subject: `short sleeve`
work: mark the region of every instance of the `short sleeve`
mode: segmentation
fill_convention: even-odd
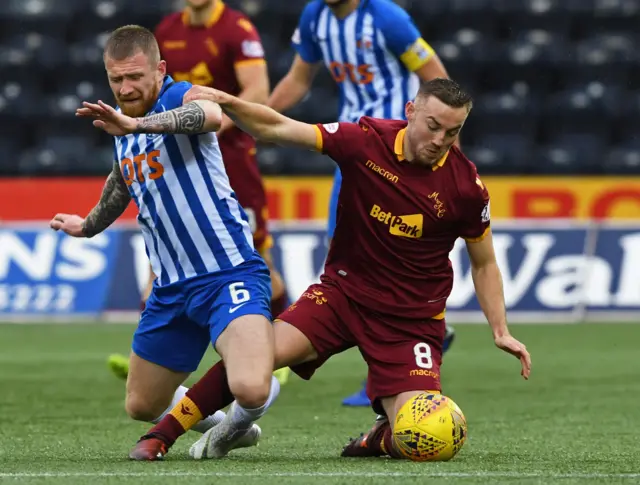
[[[486,187],[479,177],[475,178],[475,186],[466,203],[460,229],[460,236],[464,238],[467,242],[478,242],[482,240],[488,232],[490,225],[490,197]]]
[[[314,64],[322,60],[322,54],[317,43],[315,41],[312,32],[318,17],[317,12],[317,2],[312,2],[306,6],[300,18],[299,23],[292,37],[291,41],[294,48],[300,57],[306,62],[310,64]]]
[[[236,20],[232,30],[233,34],[229,40],[233,63],[236,67],[244,64],[261,63],[265,62],[265,55],[262,43],[259,35],[253,24],[247,18],[241,17]]]
[[[362,126],[355,123],[341,122],[321,124],[314,125],[316,129],[316,150],[331,157],[341,168],[343,168],[357,159],[356,149],[363,146],[364,139],[366,132]]]
[[[164,107],[165,111],[166,111],[180,107],[183,103],[183,98],[187,91],[192,87],[191,83],[182,81],[172,84],[163,94],[160,100],[160,104]]]
[[[398,5],[390,3],[378,13],[378,19],[388,47],[403,63],[409,71],[415,71],[428,62],[434,54],[432,47],[422,38],[420,33],[409,14]]]

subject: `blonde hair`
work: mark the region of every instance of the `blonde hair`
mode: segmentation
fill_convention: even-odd
[[[109,57],[115,60],[122,60],[134,55],[139,51],[148,56],[151,63],[154,64],[158,63],[161,59],[159,47],[154,35],[150,30],[138,25],[126,25],[113,31],[106,42],[104,52],[104,57]]]

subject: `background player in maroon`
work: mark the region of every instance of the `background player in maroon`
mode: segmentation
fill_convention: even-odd
[[[266,141],[322,151],[338,163],[344,176],[337,226],[320,284],[312,285],[275,323],[276,367],[290,365],[295,372],[307,379],[332,355],[357,345],[369,367],[367,391],[376,411],[392,419],[407,400],[423,391],[441,391],[440,376],[441,352],[445,329],[443,315],[454,278],[448,255],[458,237],[466,238],[477,297],[493,332],[495,345],[521,359],[521,374],[528,379],[532,362],[525,346],[510,335],[507,325],[501,276],[495,258],[490,227],[489,196],[472,163],[453,145],[471,109],[471,99],[453,80],[437,79],[422,84],[414,102],[406,103],[406,122],[362,117],[359,123],[311,125],[289,119],[264,106],[249,103],[210,88],[193,88],[187,99],[207,99],[218,102],[248,133]],[[392,429],[389,419],[381,419],[370,433],[346,446],[342,456],[397,456],[391,440]],[[212,452],[237,432],[225,418],[192,446],[190,453],[196,458],[219,456]],[[173,443],[178,435],[161,421],[149,434],[158,441],[158,449]],[[221,395],[227,388],[216,376],[218,364],[197,383]],[[216,409],[200,408],[201,413],[211,414]]]
[[[252,102],[266,103],[269,93],[269,79],[261,41],[258,32],[248,18],[238,11],[230,8],[220,0],[186,0],[186,9],[168,16],[159,24],[155,32],[163,59],[167,62],[168,72],[177,81],[188,81],[196,85],[211,86]],[[224,116],[218,136],[221,150],[231,185],[243,207],[249,216],[254,236],[254,243],[270,268],[272,279],[272,312],[275,316],[286,308],[286,291],[282,277],[274,267],[270,252],[272,241],[267,228],[267,201],[256,159],[256,146],[254,138],[237,128],[228,116]]]

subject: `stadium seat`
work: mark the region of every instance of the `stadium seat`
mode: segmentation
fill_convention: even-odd
[[[10,81],[0,83],[0,113],[9,115],[13,117],[25,119],[42,114],[41,98],[39,90],[35,82],[21,84],[17,82]]]
[[[634,35],[623,32],[611,32],[604,34],[598,34],[583,40],[576,45],[575,52],[571,58],[571,62],[567,65],[566,76],[575,82],[581,80],[587,81],[594,80],[609,84],[628,85],[630,72],[634,65],[639,65],[640,57],[637,50],[637,40]]]
[[[123,25],[135,23],[140,19],[135,18],[128,9],[132,2],[127,2],[127,0],[84,0],[76,14],[75,21],[75,27],[70,34],[71,42],[86,38],[101,32],[108,32]]]
[[[3,47],[4,52],[0,53],[0,63],[5,64],[29,65],[33,68],[46,69],[54,67],[63,63],[66,59],[66,46],[62,40],[51,37],[44,36],[37,32],[32,31],[15,35],[9,38],[4,42]]]
[[[92,166],[96,164],[93,147],[90,140],[85,136],[79,135],[53,135],[41,139],[39,145],[32,149],[26,151],[20,160],[20,168],[28,173],[40,172],[53,174],[66,172],[74,167],[77,169],[82,168],[85,172],[90,171]]]
[[[19,170],[22,175],[54,175],[68,173],[70,167],[67,159],[62,154],[58,154],[51,149],[37,149],[31,148],[24,151],[21,155],[19,161]]]
[[[485,94],[477,99],[474,105],[474,117],[481,121],[481,131],[490,131],[496,133],[507,133],[520,134],[529,138],[533,137],[536,126],[535,120],[539,110],[537,100],[531,96],[522,96],[509,92],[497,92]]]
[[[446,13],[450,13],[450,0],[432,0],[428,1],[418,0],[403,0],[406,6],[408,12],[410,12],[414,18],[418,19],[422,16],[428,16],[435,17]]]
[[[463,131],[462,143],[484,172],[569,173],[572,168],[598,173],[634,173],[634,144],[640,137],[640,93],[640,58],[638,26],[640,0],[397,0],[414,18],[425,37],[441,57],[449,74],[473,95],[475,107]],[[72,113],[82,100],[103,99],[113,103],[102,61],[103,46],[109,31],[124,24],[137,23],[153,28],[162,15],[181,8],[184,0],[0,0],[0,130],[10,143],[3,143],[1,154],[22,146],[32,149],[28,155],[14,157],[10,164],[50,173],[102,171],[104,166],[61,156],[42,141],[79,134],[87,137],[89,150],[104,150],[111,162],[111,138],[85,120],[76,120]],[[295,52],[290,41],[304,3],[287,0],[229,0],[227,5],[244,10],[258,26],[268,59],[270,80],[274,86],[288,71]],[[310,96],[287,114],[309,122],[333,122],[338,116],[338,92],[326,69],[321,69]],[[261,166],[267,173],[333,173],[334,164],[324,157],[267,146],[259,156]],[[578,144],[589,144],[596,139],[594,151],[605,159],[594,166],[591,155],[582,153]],[[41,126],[44,106],[46,120],[53,120],[67,131],[47,130]],[[536,155],[544,156],[544,162],[536,162]]]
[[[57,79],[54,87],[56,96],[73,96],[77,98],[79,107],[82,101],[88,101],[93,102],[100,100],[113,105],[115,101],[113,94],[109,86],[106,74],[102,70],[99,81],[95,81],[88,79],[84,79],[74,76],[63,76]]]
[[[0,23],[13,34],[34,31],[42,35],[63,38],[77,5],[77,0],[3,0],[0,10]]]
[[[640,143],[617,146],[609,152],[604,160],[604,164],[603,169],[605,173],[612,174],[621,174],[638,175],[640,172]]]
[[[475,143],[468,148],[465,143],[465,138],[462,139],[462,148],[465,153],[476,165],[481,174],[519,174],[527,171],[531,161],[532,138],[526,135],[515,133],[494,133],[488,132],[475,138]]]
[[[640,142],[640,93],[628,91],[622,96],[621,105],[615,122],[614,133],[617,143],[627,143]]]
[[[449,13],[437,15],[425,31],[425,35],[429,38],[433,36],[440,38],[448,36],[449,33],[458,31],[462,29],[472,29],[480,32],[485,36],[491,38],[496,36],[497,26],[497,19],[488,8],[489,0],[450,0]]]
[[[562,36],[568,36],[571,25],[571,19],[566,13],[563,2],[551,0],[491,0],[492,8],[499,16],[501,25],[501,32],[506,36],[511,36],[525,30],[536,29],[544,26],[544,28],[557,33]]]
[[[147,0],[143,2],[131,2],[130,5],[131,11],[136,14],[151,15],[159,14],[163,16],[169,13],[180,10],[184,8],[184,1],[180,0]]]
[[[184,2],[173,0],[147,0],[139,1],[129,2],[127,8],[131,21],[148,28],[154,30],[164,17],[171,12],[178,11],[184,8]]]
[[[327,156],[314,152],[307,152],[301,159],[299,151],[294,149],[294,150],[284,152],[286,166],[288,173],[299,175],[334,175],[337,164],[332,159]]]
[[[606,86],[600,83],[594,82],[586,85],[574,86],[550,96],[544,109],[544,116],[541,122],[545,138],[549,140],[554,139],[567,133],[583,133],[609,142],[612,132],[612,120],[619,108],[620,95],[615,86]]]
[[[315,123],[334,122],[338,117],[338,105],[336,96],[332,90],[320,86],[312,88],[309,94],[297,105],[287,112],[287,116],[306,122]]]
[[[638,20],[640,13],[640,2],[637,0],[589,0],[584,2],[585,6],[580,7],[580,0],[573,0],[576,8],[582,8],[587,11],[580,15],[570,12],[572,15],[573,30],[578,37],[585,37],[597,33],[610,31],[629,32],[637,32]],[[587,10],[590,5],[592,9]]]
[[[531,166],[534,173],[543,174],[547,173],[570,174],[582,173],[587,174],[598,174],[602,172],[604,149],[604,143],[596,137],[580,134],[567,134],[560,138],[554,143],[541,147],[537,152],[536,163]]]
[[[264,175],[272,175],[282,173],[286,163],[280,153],[279,147],[275,145],[260,144],[257,148],[256,155],[257,162],[261,173]]]
[[[3,132],[3,136],[0,140],[0,175],[17,175],[19,170],[19,155],[21,147],[20,144]]]

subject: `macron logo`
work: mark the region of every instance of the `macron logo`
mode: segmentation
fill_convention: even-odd
[[[398,176],[385,169],[381,167],[371,160],[367,160],[365,166],[371,170],[377,173],[388,180],[396,184],[399,180]]]

